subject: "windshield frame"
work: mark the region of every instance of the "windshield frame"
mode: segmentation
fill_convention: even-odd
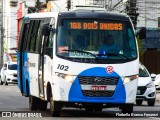
[[[123,20],[111,19],[105,19],[89,18],[81,18],[73,19],[68,18],[64,19],[59,19],[57,23],[56,36],[56,47],[55,51],[56,49],[55,53],[57,57],[67,60],[75,62],[90,63],[104,64],[108,63],[110,64],[114,63],[112,64],[119,63],[123,63],[135,60],[138,58],[138,51],[137,44],[136,42],[134,29],[130,21],[129,22],[129,18],[128,20],[121,21]],[[129,28],[130,28],[132,33],[133,39],[135,46],[135,50],[136,56],[133,58],[129,59],[128,60],[126,56],[126,59],[113,59],[111,58],[106,60],[102,59],[95,59],[94,57],[92,58],[79,58],[73,57],[75,58],[64,56],[62,56],[58,54],[58,47],[57,49],[58,43],[57,39],[58,35],[59,29],[58,25],[60,20],[106,20],[111,21],[113,20],[114,22],[117,21],[124,23],[130,27],[126,27]]]

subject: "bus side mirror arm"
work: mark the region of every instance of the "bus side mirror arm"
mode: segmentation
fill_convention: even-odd
[[[48,25],[50,24],[43,24],[41,27],[41,34],[45,36],[49,36],[51,30],[54,34],[55,32],[55,28],[52,28]]]

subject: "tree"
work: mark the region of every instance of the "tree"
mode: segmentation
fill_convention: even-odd
[[[144,47],[144,43],[145,43],[144,39],[140,39],[138,35],[137,39],[139,51],[139,56],[142,56],[146,50]]]

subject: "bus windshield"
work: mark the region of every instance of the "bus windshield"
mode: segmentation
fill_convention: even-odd
[[[90,19],[86,20],[81,19],[77,20],[65,19],[63,20],[59,20],[58,23],[57,40],[56,44],[57,44],[56,52],[57,56],[63,57],[66,58],[74,58],[81,59],[86,58],[111,59],[115,59],[120,60],[118,59],[128,60],[132,60],[137,58],[137,50],[133,29],[130,23],[130,22],[125,21],[111,20],[98,20],[100,19],[94,20]]]

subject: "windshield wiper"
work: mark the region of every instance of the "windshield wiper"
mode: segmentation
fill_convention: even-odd
[[[78,50],[74,49],[76,50],[68,49],[70,50],[62,50],[65,51],[78,52],[82,53],[86,53],[91,55],[97,59],[97,56],[94,54],[86,51]]]
[[[107,53],[107,55],[112,56],[118,56],[128,59],[126,60],[130,60],[131,59],[127,56],[123,54],[115,53]]]

